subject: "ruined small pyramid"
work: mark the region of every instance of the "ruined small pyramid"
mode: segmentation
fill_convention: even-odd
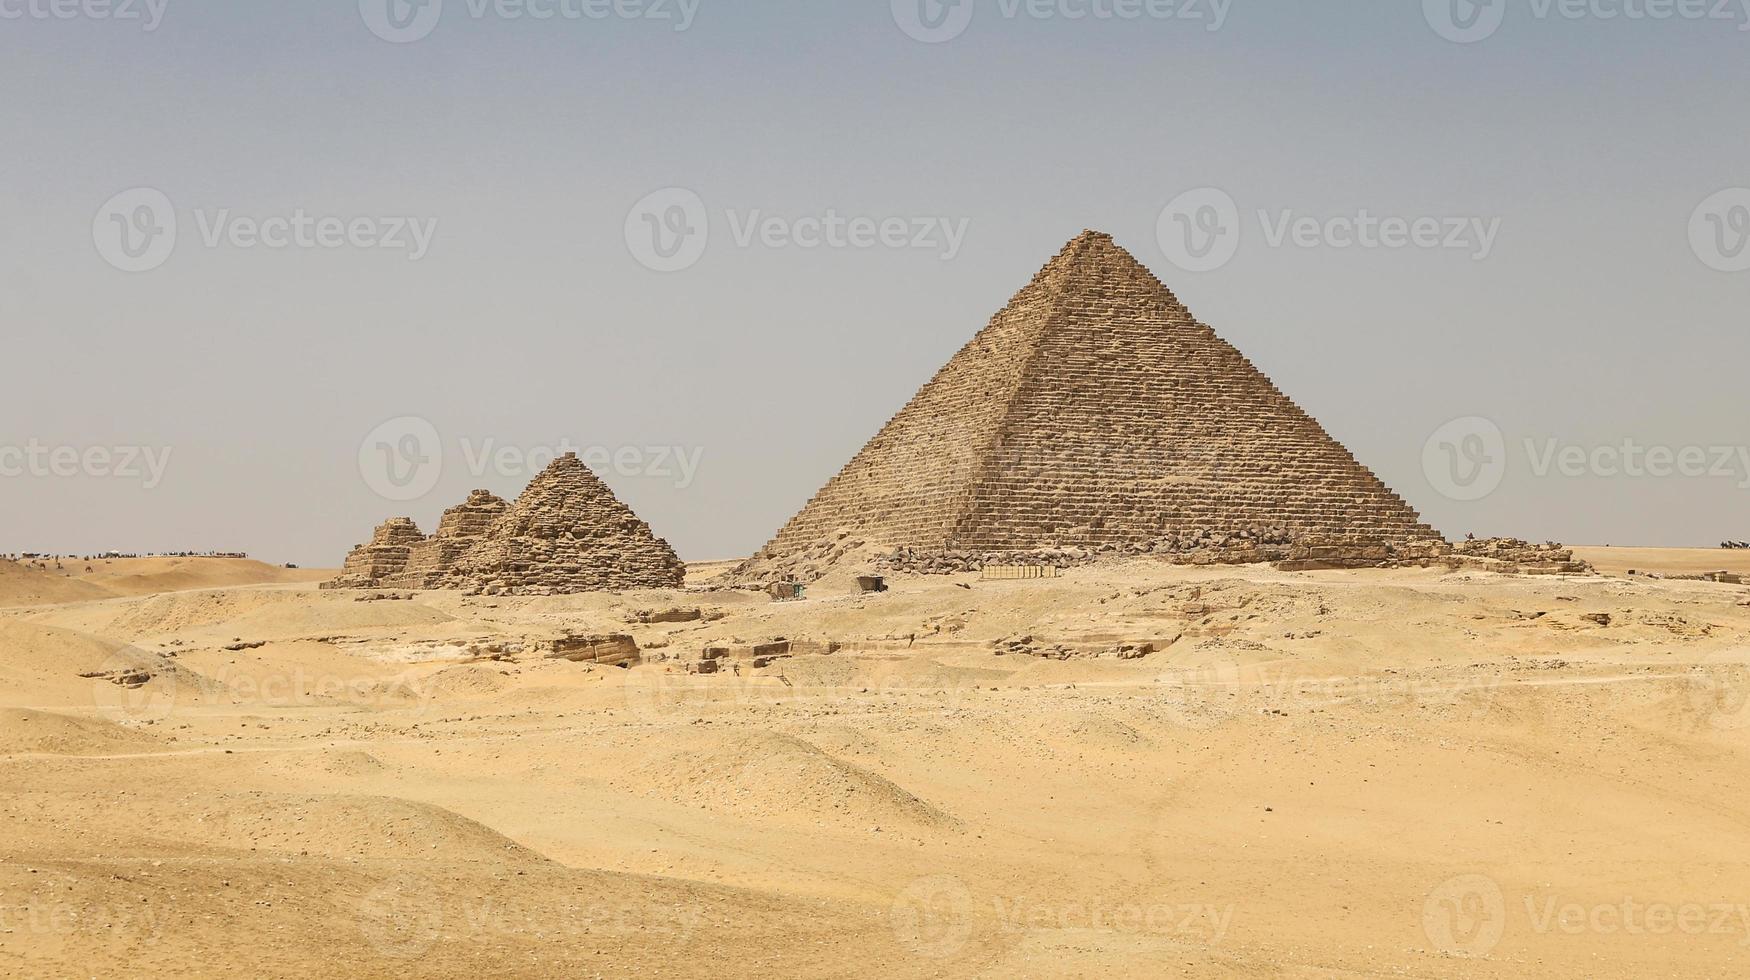
[[[455,561],[449,577],[451,585],[497,594],[557,594],[578,592],[680,587],[686,568],[669,545],[653,533],[574,453],[558,459],[531,482],[521,496],[487,528],[481,540]]]
[[[376,528],[370,541],[357,547],[347,556],[341,574],[336,580],[323,584],[323,588],[376,588],[404,573],[412,551],[426,539],[412,519],[403,517],[390,519]]]
[[[813,551],[847,531],[881,545],[933,551],[1023,551],[1042,548],[1124,546],[1177,534],[1268,528],[1297,540],[1333,537],[1404,541],[1439,540],[1414,511],[1236,350],[1195,318],[1159,280],[1107,235],[1089,230],[1071,241],[777,535],[753,561],[778,562]]]
[[[492,525],[510,506],[508,502],[486,490],[475,490],[465,502],[444,512],[435,534],[411,548],[405,569],[392,586],[419,589],[442,589],[451,577],[457,561],[482,540]]]

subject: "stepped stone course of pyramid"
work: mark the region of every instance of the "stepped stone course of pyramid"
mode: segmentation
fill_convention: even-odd
[[[435,533],[412,549],[404,572],[390,587],[418,589],[442,589],[453,573],[457,560],[482,540],[492,525],[510,506],[505,500],[485,490],[472,491],[467,501],[445,512]]]
[[[426,539],[410,519],[397,517],[378,528],[371,541],[349,554],[341,576],[323,588],[457,589],[482,594],[533,595],[680,587],[686,569],[671,547],[655,535],[573,454],[567,454],[538,475],[513,505],[481,489],[444,514],[436,534]]]
[[[332,582],[324,583],[323,588],[369,588],[378,587],[402,575],[406,569],[412,549],[425,541],[425,537],[412,519],[394,518],[379,526],[368,543],[359,546],[347,556],[340,576]]]
[[[1417,546],[1440,545],[1440,536],[1241,354],[1193,316],[1156,277],[1104,234],[1089,231],[1074,239],[883,428],[742,571],[773,567],[848,536],[930,554],[1026,552],[1040,549],[1161,550],[1160,542],[1226,539],[1286,542],[1362,541]]]

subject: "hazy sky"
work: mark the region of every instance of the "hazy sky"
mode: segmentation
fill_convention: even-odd
[[[619,494],[689,559],[743,555],[761,545],[1067,240],[1087,226],[1110,232],[1441,530],[1591,543],[1703,545],[1750,536],[1750,217],[1750,12],[1691,0],[1300,2],[1093,0],[718,2],[711,0],[452,0],[418,9],[397,0],[0,0],[0,324],[6,332],[0,410],[0,551],[242,549],[269,560],[333,566],[384,517],[407,514],[426,527],[475,486],[513,496],[554,447],[578,447]]]

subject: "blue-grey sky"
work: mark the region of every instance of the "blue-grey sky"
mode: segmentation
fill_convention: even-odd
[[[0,329],[0,551],[243,549],[270,560],[332,566],[382,518],[405,513],[426,527],[475,486],[513,496],[553,447],[591,451],[603,478],[688,559],[744,555],[760,545],[1067,240],[1086,227],[1110,232],[1441,530],[1595,543],[1701,545],[1750,536],[1750,129],[1750,15],[1745,4],[1664,0],[1376,0],[1331,4],[1221,0],[933,0],[727,3],[710,0],[446,0],[439,8],[376,0],[0,0]],[[1441,230],[1421,243],[1341,247],[1378,219]],[[803,247],[831,217],[866,222],[859,245]],[[1183,226],[1236,235],[1210,260],[1186,256]],[[384,476],[384,443],[442,463]],[[883,218],[903,221],[904,236],[871,234]]]

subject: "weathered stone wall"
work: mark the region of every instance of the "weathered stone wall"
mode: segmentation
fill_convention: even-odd
[[[1195,319],[1158,280],[1104,234],[1087,232],[1071,243],[857,455],[760,553],[765,560],[806,549],[845,530],[886,544],[935,551],[1025,551],[1047,546],[1122,547],[1206,528],[1280,528],[1292,539],[1337,536],[1437,542],[1439,535],[1241,355]]]
[[[404,573],[383,584],[390,588],[441,589],[453,573],[457,561],[484,538],[494,522],[506,512],[510,504],[486,490],[475,490],[465,502],[445,512],[435,534],[412,548]]]

